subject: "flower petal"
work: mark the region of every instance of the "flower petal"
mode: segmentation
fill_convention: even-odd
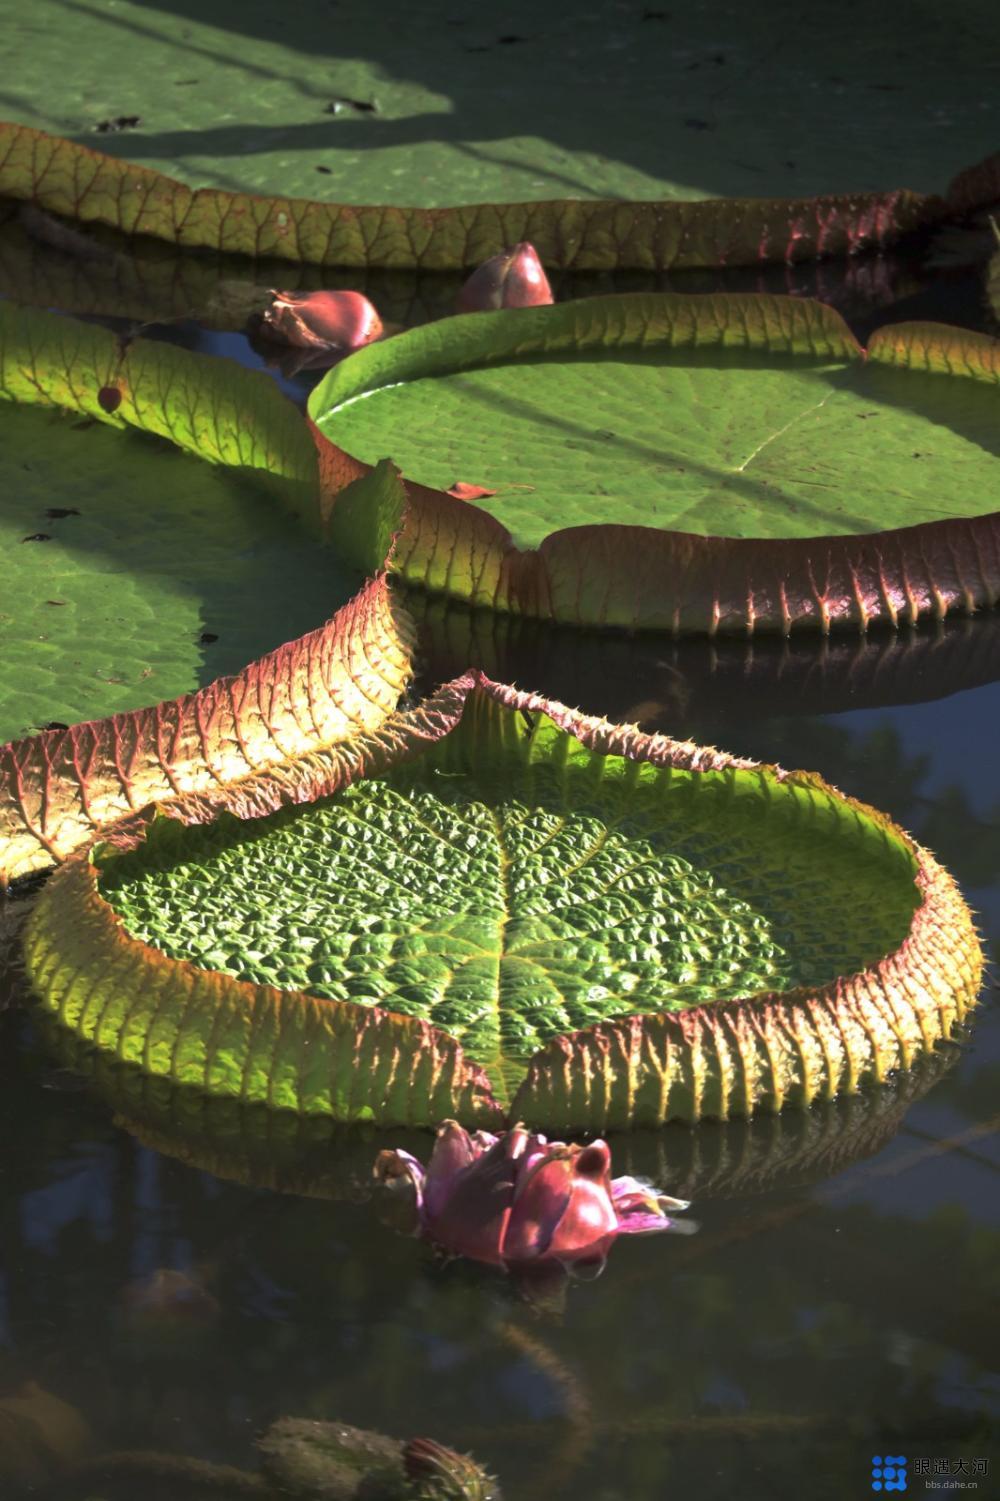
[[[373,1176],[378,1183],[393,1189],[400,1187],[404,1181],[412,1184],[416,1197],[417,1210],[422,1210],[426,1176],[424,1167],[413,1155],[403,1150],[385,1150],[378,1152],[373,1168]]]
[[[501,1251],[510,1215],[515,1183],[519,1169],[518,1159],[528,1133],[506,1132],[483,1154],[463,1168],[451,1180],[447,1192],[442,1191],[433,1211],[427,1205],[424,1222],[427,1235],[445,1249],[481,1260],[499,1262],[503,1260]]]
[[[626,1176],[611,1181],[611,1193],[621,1233],[647,1233],[652,1231],[673,1229],[685,1232],[694,1227],[692,1222],[675,1222],[668,1217],[667,1210],[686,1210],[690,1203],[662,1193],[653,1186],[641,1180]]]
[[[531,1260],[547,1253],[558,1228],[571,1203],[573,1180],[572,1163],[568,1155],[536,1155],[535,1162],[520,1176],[515,1192],[514,1204],[503,1245],[503,1256],[510,1261]]]
[[[482,1155],[484,1150],[464,1128],[453,1120],[446,1120],[439,1129],[427,1171],[425,1191],[425,1200],[428,1214],[432,1216],[440,1212],[459,1174]]]
[[[543,1155],[535,1148],[516,1188],[514,1205],[504,1245],[505,1258],[514,1262],[549,1255],[570,1260],[617,1233],[618,1223],[610,1193],[610,1154],[605,1142],[599,1141],[586,1148],[568,1147],[559,1144],[548,1147]]]
[[[382,324],[375,307],[360,293],[348,290],[304,292],[273,292],[275,302],[262,316],[265,330],[289,344],[316,349],[354,350],[380,337],[383,331]]]

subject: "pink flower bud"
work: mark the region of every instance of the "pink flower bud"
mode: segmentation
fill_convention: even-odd
[[[263,314],[263,332],[287,344],[316,351],[339,353],[350,352],[382,336],[383,327],[376,309],[363,294],[350,290],[327,291],[274,293],[274,302]]]
[[[467,312],[549,305],[554,301],[547,277],[534,247],[529,242],[521,242],[486,261],[475,270],[460,290],[457,301],[458,312]]]

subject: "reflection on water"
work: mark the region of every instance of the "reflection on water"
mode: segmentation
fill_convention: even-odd
[[[85,1421],[91,1446],[182,1455],[253,1470],[255,1437],[280,1416],[343,1420],[398,1435],[425,1433],[473,1452],[501,1478],[507,1498],[578,1495],[590,1501],[799,1497],[836,1501],[869,1491],[872,1453],[1000,1458],[989,1428],[1000,1416],[1000,1357],[990,1312],[1000,1294],[999,1016],[989,996],[973,1027],[955,1044],[885,1092],[804,1115],[641,1135],[615,1143],[615,1170],[643,1173],[695,1203],[698,1235],[622,1242],[598,1282],[570,1282],[559,1297],[527,1301],[497,1274],[464,1262],[440,1263],[426,1245],[395,1232],[371,1196],[368,1173],[380,1140],[219,1108],[103,1067],[80,1088],[81,1055],[47,1049],[22,1011],[2,1017],[4,1168],[0,1342],[0,1400],[36,1382],[52,1422],[75,1453]],[[821,772],[845,790],[876,802],[947,857],[995,943],[1000,934],[1000,851],[994,788],[982,785],[991,756],[977,745],[1000,721],[993,617],[982,617],[930,644],[947,655],[943,675],[915,658],[913,638],[875,646],[881,669],[863,674],[862,709],[849,709],[860,647],[827,648],[829,679],[789,678],[788,651],[772,656],[788,694],[782,713],[755,646],[750,688],[734,691],[747,659],[665,656],[684,684],[656,719],[665,729]],[[613,709],[632,688],[619,665],[608,677],[579,675],[575,696],[587,710]],[[427,1141],[393,1132],[391,1144],[426,1150]],[[0,1405],[0,1474],[9,1424]],[[824,690],[843,712],[819,714]]]

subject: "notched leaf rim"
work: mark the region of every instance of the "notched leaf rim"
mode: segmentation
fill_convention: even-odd
[[[115,826],[106,841],[114,852],[137,847],[155,816],[204,824],[225,807],[245,818],[321,797],[418,754],[454,730],[476,697],[506,710],[542,714],[593,751],[693,771],[748,770],[819,793],[872,821],[910,854],[920,899],[909,932],[899,948],[865,970],[823,985],[700,1005],[680,1013],[627,1016],[552,1039],[532,1057],[507,1115],[541,1128],[605,1130],[751,1115],[851,1094],[906,1067],[952,1033],[975,1003],[984,959],[972,918],[950,874],[885,815],[837,792],[815,773],[794,772],[602,721],[470,671],[439,689],[417,708],[396,713],[378,731],[317,755],[293,793],[267,772],[240,793],[183,798]],[[24,947],[29,978],[46,1011],[121,1060],[212,1093],[353,1121],[425,1127],[450,1114],[470,1124],[495,1125],[505,1117],[484,1070],[467,1059],[461,1044],[440,1028],[387,1010],[254,984],[176,960],[128,935],[121,920],[99,893],[94,845],[74,855],[50,880],[28,924]],[[158,1015],[161,997],[177,1016]]]
[[[310,428],[319,456],[324,521],[348,556],[368,548],[365,511],[370,487],[387,507],[385,472],[398,476],[395,515],[400,534],[393,567],[409,584],[480,607],[571,625],[667,631],[673,636],[813,632],[909,625],[1000,603],[1000,511],[872,532],[783,539],[706,536],[663,528],[608,523],[556,529],[535,548],[520,549],[497,517],[471,502],[409,480],[388,460],[371,467],[328,439],[316,423],[337,404],[393,380],[481,365],[519,354],[662,343],[681,348],[731,347],[807,359],[866,360],[907,369],[1000,385],[1000,340],[945,325],[916,322],[884,326],[863,350],[838,312],[823,303],[780,295],[640,293],[586,298],[549,307],[464,315],[357,352],[328,375],[309,398]],[[601,582],[594,580],[594,557],[600,558]]]
[[[547,267],[605,270],[616,268],[661,269],[790,261],[883,248],[907,234],[976,205],[990,192],[995,174],[991,159],[957,175],[947,198],[897,189],[793,199],[642,200],[633,202],[569,199],[422,209],[392,205],[347,205],[204,188],[196,191],[162,173],[27,126],[0,122],[0,193],[74,220],[97,223],[183,245],[329,266],[446,269],[472,267],[511,244],[531,240]]]
[[[151,802],[245,783],[267,767],[274,777],[290,779],[289,764],[354,733],[374,729],[396,706],[411,672],[413,631],[409,615],[384,578],[391,536],[356,594],[325,623],[197,691],[142,708],[0,744],[0,892],[12,881],[46,870],[105,827]],[[125,348],[104,328],[45,312],[0,304],[0,399],[74,410],[118,428],[128,426],[167,439],[208,462],[230,467],[253,467],[287,482],[302,525],[318,530],[318,474],[315,449],[295,408],[268,377],[221,359],[138,338]],[[174,422],[162,394],[176,380],[190,382],[200,400],[186,402]],[[100,391],[111,383],[123,398],[112,415],[101,405]]]

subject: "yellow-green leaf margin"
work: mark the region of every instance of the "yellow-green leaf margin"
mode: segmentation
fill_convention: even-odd
[[[277,778],[295,759],[377,726],[395,707],[411,671],[412,627],[406,611],[388,590],[384,552],[357,595],[313,631],[274,650],[235,673],[172,700],[0,745],[0,887],[48,868],[93,837],[96,831],[155,801],[237,788],[267,768]],[[281,501],[304,525],[319,529],[317,456],[301,416],[267,376],[227,361],[139,338],[123,348],[115,335],[93,324],[0,303],[0,401],[58,406],[115,427],[129,426],[165,439],[208,462],[270,475]],[[122,399],[113,414],[102,408],[98,392],[113,385]]]
[[[611,756],[712,779],[712,796],[751,795],[767,817],[773,802],[809,829],[831,818],[853,818],[875,847],[888,850],[902,880],[915,882],[913,918],[900,945],[864,970],[817,986],[695,1006],[685,1011],[607,1021],[550,1041],[533,1056],[506,1115],[549,1130],[614,1129],[770,1112],[852,1094],[907,1067],[953,1033],[976,1001],[983,955],[970,913],[949,873],[885,816],[840,794],[816,775],[784,771],[710,749],[609,724],[469,672],[440,689],[417,709],[396,713],[377,731],[308,758],[308,776],[297,770],[296,800],[325,795],[444,741],[462,722],[487,744],[516,744],[519,716],[540,714],[596,757]],[[387,1125],[430,1125],[449,1114],[471,1125],[497,1125],[504,1117],[485,1072],[439,1027],[376,1007],[333,1001],[240,980],[173,959],[133,938],[100,892],[92,850],[70,858],[50,880],[27,924],[25,950],[27,976],[44,1009],[97,1048],[156,1077],[248,1103]],[[287,800],[288,786],[266,772],[243,792],[239,812],[263,813]],[[171,818],[205,823],[230,801],[224,790],[212,798],[179,799],[164,810]],[[137,848],[149,827],[149,813],[112,831],[113,849]]]
[[[637,293],[586,298],[553,306],[474,314],[442,321],[360,350],[327,375],[310,399],[311,430],[319,452],[324,519],[338,547],[359,567],[370,563],[390,531],[399,533],[391,567],[409,584],[471,605],[566,625],[667,631],[673,635],[776,634],[905,625],[994,606],[1000,599],[1000,510],[978,511],[877,530],[787,537],[717,535],[614,522],[562,526],[533,546],[519,547],[497,516],[469,500],[395,474],[386,460],[374,468],[332,441],[316,423],[363,394],[409,380],[524,359],[619,349],[731,350],[768,360],[878,366],[1000,386],[1000,339],[934,323],[902,323],[878,329],[863,350],[837,310],[813,300],[774,295]]]
[[[443,270],[473,266],[510,244],[531,240],[546,266],[584,270],[657,269],[750,264],[846,254],[885,247],[920,226],[936,222],[948,212],[946,200],[902,189],[805,198],[680,201],[557,200],[435,208],[348,205],[189,187],[163,174],[26,126],[0,122],[0,193],[81,223],[103,224],[130,235],[150,236],[186,247],[346,268],[373,267]]]

